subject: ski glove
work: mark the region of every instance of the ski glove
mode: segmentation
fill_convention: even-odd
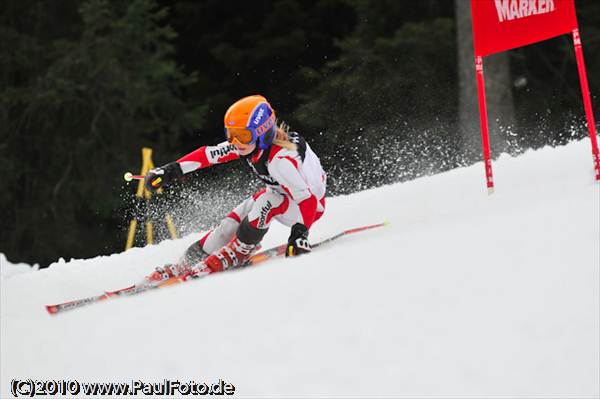
[[[154,192],[159,189],[166,185],[171,181],[183,176],[183,172],[178,162],[172,162],[157,168],[152,169],[145,175],[144,182],[145,188],[151,192]]]
[[[308,230],[306,226],[300,223],[297,223],[291,227],[291,233],[289,238],[285,255],[286,257],[298,255],[311,252],[311,247],[308,241]]]

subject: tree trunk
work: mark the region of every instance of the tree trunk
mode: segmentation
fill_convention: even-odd
[[[459,108],[458,127],[464,150],[468,154],[475,155],[477,160],[482,158],[481,132],[474,55],[470,0],[455,0],[455,9],[457,33],[459,94]],[[508,52],[502,52],[484,58],[484,72],[486,99],[491,151],[493,158],[508,149],[508,131],[515,131],[515,117],[509,57]]]

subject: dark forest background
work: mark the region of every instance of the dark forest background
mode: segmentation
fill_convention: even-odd
[[[229,104],[243,96],[260,92],[269,99],[279,116],[309,140],[330,175],[329,195],[341,194],[434,173],[481,161],[477,109],[469,105],[475,101],[473,58],[467,0],[348,0],[223,2],[219,1],[114,0],[58,1],[4,0],[0,5],[0,165],[2,184],[0,191],[0,249],[10,261],[46,265],[62,257],[84,258],[123,250],[129,219],[147,214],[157,218],[167,209],[173,214],[181,234],[218,222],[231,206],[257,186],[241,166],[227,165],[196,173],[169,189],[148,208],[134,200],[135,186],[123,183],[124,171],[140,171],[142,146],[153,147],[155,165],[167,163],[199,146],[223,141],[222,117]],[[486,87],[489,104],[494,158],[503,151],[515,155],[527,149],[560,144],[587,136],[572,39],[566,36],[486,58]],[[600,90],[600,1],[575,0],[593,103],[597,109]]]

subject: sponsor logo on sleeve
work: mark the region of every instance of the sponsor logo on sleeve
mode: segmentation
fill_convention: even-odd
[[[228,146],[218,147],[214,147],[214,149],[209,150],[208,153],[208,159],[210,163],[214,163],[218,161],[220,158],[224,157],[229,154],[236,149],[234,145],[226,145]]]

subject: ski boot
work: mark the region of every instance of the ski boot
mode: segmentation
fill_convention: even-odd
[[[230,242],[223,247],[206,258],[203,262],[211,272],[219,272],[232,267],[243,265],[250,257],[257,248],[257,244],[247,244],[241,241],[235,236]]]

